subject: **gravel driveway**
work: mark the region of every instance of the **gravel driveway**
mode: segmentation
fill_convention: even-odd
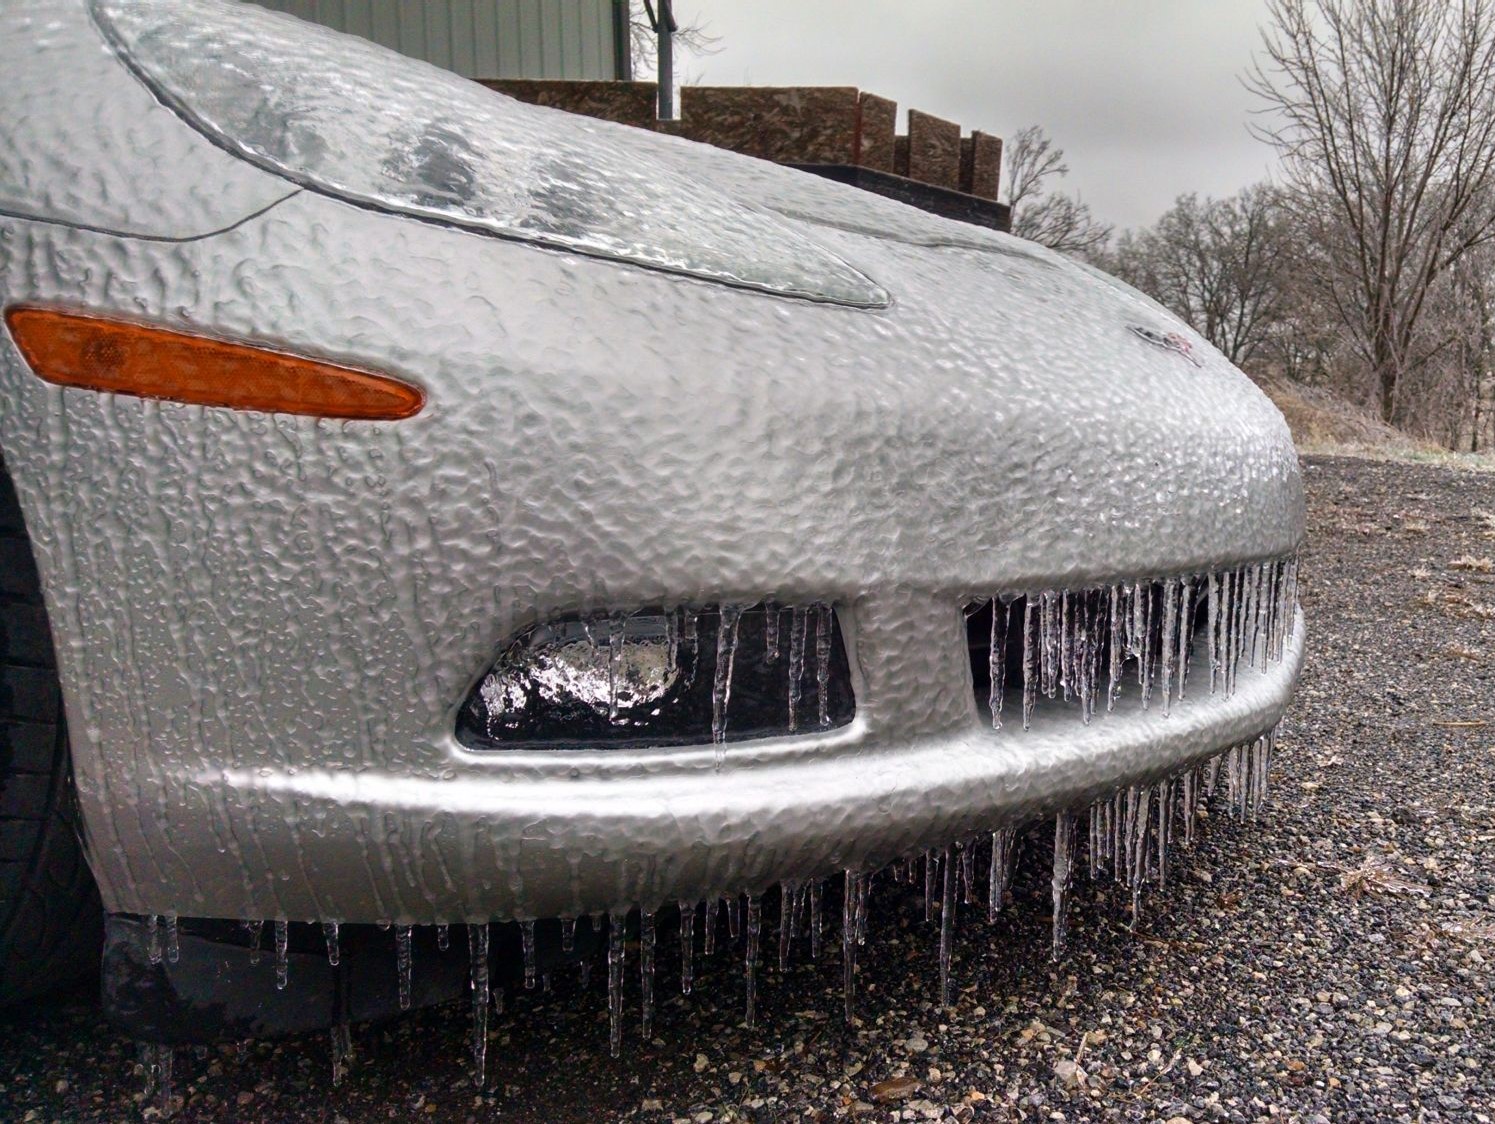
[[[356,1066],[336,1089],[323,1037],[178,1056],[179,1120],[294,1121],[830,1120],[1490,1120],[1495,1106],[1495,1026],[1491,968],[1495,944],[1495,476],[1427,466],[1327,458],[1307,461],[1311,535],[1302,593],[1310,627],[1309,668],[1278,745],[1271,802],[1261,822],[1245,827],[1216,813],[1189,850],[1175,849],[1168,889],[1150,895],[1138,931],[1127,930],[1123,890],[1078,879],[1067,959],[1050,965],[1048,870],[1035,852],[1020,862],[1012,905],[991,928],[976,908],[961,914],[955,956],[956,1010],[937,1009],[937,925],[924,922],[920,886],[890,888],[874,898],[855,1027],[842,1023],[839,953],[780,972],[766,938],[755,1030],[743,1028],[737,962],[721,955],[701,966],[692,996],[665,985],[679,962],[662,948],[654,1040],[640,1042],[634,993],[622,1058],[610,1058],[602,970],[584,992],[574,978],[510,997],[489,1049],[490,1088],[480,1096],[467,1079],[467,1009],[456,1004],[355,1033]],[[7,1120],[121,1120],[157,1111],[141,1098],[134,1048],[104,1027],[86,993],[0,1017],[0,1118]]]

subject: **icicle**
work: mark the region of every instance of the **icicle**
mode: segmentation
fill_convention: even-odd
[[[782,973],[787,970],[793,930],[794,914],[794,902],[798,888],[796,883],[785,882],[780,884],[780,898],[778,948],[778,969]]]
[[[776,662],[780,652],[779,634],[780,628],[780,610],[778,606],[771,604],[765,604],[765,654],[768,662]]]
[[[1219,622],[1221,611],[1221,594],[1219,576],[1212,572],[1207,577],[1207,624],[1209,688],[1210,693],[1214,694],[1217,689],[1217,675],[1220,667],[1218,633]]]
[[[988,922],[994,922],[1003,905],[1010,878],[1011,862],[1016,836],[1016,828],[1003,828],[991,833],[992,848],[988,890]]]
[[[1164,581],[1161,647],[1162,669],[1161,693],[1162,697],[1162,711],[1165,718],[1170,715],[1172,689],[1177,648],[1175,639],[1178,628],[1178,593],[1176,583],[1170,579]]]
[[[719,913],[720,901],[708,897],[704,904],[703,929],[703,955],[709,957],[714,953],[716,931],[719,921]]]
[[[1146,878],[1148,858],[1147,850],[1150,822],[1150,788],[1146,786],[1133,786],[1128,790],[1127,813],[1127,845],[1128,883],[1132,898],[1132,924],[1139,922],[1143,887]]]
[[[1076,684],[1074,641],[1074,624],[1072,608],[1072,594],[1068,591],[1062,591],[1059,600],[1059,683],[1062,696],[1066,701],[1075,693],[1074,688]]]
[[[1095,649],[1092,625],[1092,599],[1088,590],[1078,595],[1074,641],[1075,651],[1074,656],[1081,706],[1082,721],[1086,726],[1091,722],[1093,714],[1095,675]]]
[[[990,632],[989,665],[990,686],[989,693],[989,707],[993,729],[1000,729],[1005,685],[1006,660],[1005,655],[1011,606],[999,597],[994,597],[991,602],[992,620]]]
[[[829,682],[833,620],[831,607],[823,602],[815,605],[816,621],[816,673],[818,716],[819,725],[824,728],[830,725],[829,706]]]
[[[1123,631],[1124,615],[1122,611],[1122,586],[1112,585],[1109,591],[1109,660],[1108,671],[1109,679],[1107,695],[1107,710],[1113,712],[1123,673],[1125,654],[1125,639]]]
[[[956,845],[959,862],[962,899],[962,904],[974,906],[978,904],[975,895],[974,875],[975,839],[968,843],[963,841]]]
[[[760,930],[760,901],[757,895],[748,894],[746,901],[746,933],[744,967],[746,1002],[745,1024],[750,1028],[755,1025],[756,1012],[757,965]]]
[[[489,926],[485,923],[467,925],[469,945],[470,981],[473,1020],[472,1048],[474,1064],[474,1085],[480,1089],[485,1086],[488,1016],[490,1004],[489,969]]]
[[[807,635],[807,612],[805,607],[796,605],[791,611],[788,672],[788,722],[791,733],[798,730],[798,712],[802,697],[802,685]]]
[[[822,884],[818,879],[811,882],[809,889],[810,934],[810,954],[812,959],[818,960],[821,952],[822,934]]]
[[[152,914],[147,917],[147,950],[148,962],[152,965],[157,965],[162,962],[161,915]]]
[[[618,688],[622,673],[625,645],[625,632],[628,614],[612,614],[608,621],[608,651],[609,721],[617,722],[618,716]]]
[[[693,986],[695,951],[694,926],[696,911],[696,904],[682,901],[678,903],[680,922],[681,981],[682,994],[690,994]]]
[[[520,925],[523,962],[523,969],[524,987],[528,990],[533,990],[536,984],[537,973],[535,938],[535,924],[534,920],[522,921]]]
[[[1059,674],[1059,622],[1056,618],[1059,598],[1054,591],[1046,591],[1040,594],[1041,672],[1041,688],[1045,697],[1054,698],[1057,694]]]
[[[675,668],[679,666],[679,656],[680,634],[677,622],[677,612],[672,609],[665,613],[667,660],[668,667]]]
[[[741,932],[740,920],[741,914],[741,904],[739,895],[732,895],[727,901],[727,908],[729,935],[734,943],[739,941]]]
[[[1156,834],[1156,849],[1157,883],[1160,889],[1166,887],[1167,875],[1167,854],[1171,839],[1174,790],[1172,779],[1165,779],[1156,785],[1157,811]]]
[[[327,951],[328,961],[331,966],[336,967],[340,964],[339,929],[339,923],[335,921],[323,922],[323,930]]]
[[[624,933],[626,914],[614,912],[609,916],[609,942],[607,956],[608,974],[609,1040],[611,1057],[619,1057],[621,1052],[623,1001],[623,975],[625,966]]]
[[[398,1002],[401,1010],[409,1009],[411,1002],[413,961],[412,946],[412,925],[401,925],[396,928],[397,969],[398,977]]]
[[[642,1024],[642,1035],[645,1041],[651,1040],[654,1011],[655,928],[655,916],[652,912],[640,910],[640,969]]]
[[[575,940],[576,918],[564,918],[561,922],[561,949],[563,953],[571,953],[574,949]]]
[[[858,921],[858,907],[859,887],[863,876],[846,869],[844,876],[842,935],[843,979],[843,997],[845,1017],[848,1024],[853,1021],[855,1000]]]
[[[332,1064],[332,1084],[336,1088],[342,1084],[352,1058],[351,1033],[349,1023],[339,1022],[332,1027],[329,1033]]]
[[[437,946],[439,951],[444,952],[448,951],[450,942],[448,925],[443,923],[436,926],[436,930]]]
[[[1139,661],[1139,678],[1142,694],[1142,706],[1144,710],[1148,708],[1154,685],[1156,655],[1152,643],[1155,609],[1155,587],[1149,583],[1141,586],[1139,590],[1139,597],[1143,605],[1141,643],[1141,655]]]
[[[1192,846],[1198,807],[1199,774],[1197,768],[1192,767],[1183,773],[1180,783],[1181,791],[1181,805],[1180,812],[1183,819],[1184,845],[1187,849]]]
[[[1032,715],[1035,708],[1041,679],[1040,629],[1039,615],[1035,610],[1033,594],[1025,598],[1023,633],[1023,730],[1030,729]]]
[[[251,966],[257,965],[261,957],[261,948],[263,929],[263,920],[245,920],[241,923],[248,932],[250,940],[250,951],[249,962]]]
[[[690,654],[689,670],[686,677],[686,688],[693,686],[700,661],[700,649],[698,631],[698,614],[687,608],[682,608],[678,643],[681,649],[688,649]],[[683,664],[684,658],[683,654],[680,658]]]
[[[938,865],[938,860],[934,851],[925,851],[924,858],[924,922],[932,922],[934,915],[934,899]]]
[[[1191,578],[1180,578],[1178,645],[1176,664],[1178,688],[1178,701],[1183,702],[1189,669],[1194,616],[1193,583]]]
[[[283,990],[287,986],[288,978],[288,921],[277,919],[274,923],[274,939],[276,986],[278,990]]]
[[[943,871],[939,948],[940,1005],[947,1010],[953,1006],[950,974],[953,946],[954,923],[956,911],[956,887],[957,873],[950,849],[946,848],[942,853]]]
[[[166,957],[169,962],[174,964],[180,961],[180,950],[178,916],[174,913],[167,913],[165,917],[166,943]]]
[[[1073,878],[1074,853],[1076,841],[1075,818],[1072,812],[1064,811],[1057,814],[1055,821],[1054,853],[1051,882],[1052,904],[1053,913],[1051,959],[1057,962],[1063,957],[1067,947],[1067,935],[1069,896]]]
[[[723,759],[721,747],[726,739],[729,706],[741,608],[724,604],[720,609],[713,691],[713,707],[712,736],[713,744],[717,746],[717,765],[719,769]]]

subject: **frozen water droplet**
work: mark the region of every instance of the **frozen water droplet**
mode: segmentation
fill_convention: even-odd
[[[618,1058],[621,1053],[623,1002],[623,976],[625,963],[624,934],[626,915],[614,912],[609,917],[609,940],[607,956],[608,976],[609,1035],[610,1055]]]
[[[524,981],[525,988],[532,990],[536,984],[536,970],[535,923],[532,919],[521,923],[521,933]]]
[[[655,931],[655,918],[652,912],[640,911],[640,970],[642,1006],[642,1034],[646,1041],[651,1038],[654,1011]]]
[[[681,994],[690,994],[693,986],[695,953],[694,926],[696,914],[696,904],[682,901],[678,903],[680,922],[681,974]]]
[[[470,982],[473,1018],[472,1048],[474,1065],[474,1084],[480,1089],[485,1086],[488,1017],[490,1004],[489,965],[489,929],[486,923],[468,924]]]
[[[335,921],[323,922],[323,929],[329,964],[334,967],[338,966],[340,962],[339,933],[339,923]]]
[[[287,986],[289,961],[288,954],[288,921],[277,919],[274,923],[274,940],[276,988],[282,990]]]
[[[1051,882],[1053,916],[1051,958],[1055,961],[1062,959],[1067,947],[1069,898],[1073,877],[1076,834],[1074,813],[1064,810],[1055,817],[1054,853]]]
[[[400,1010],[406,1010],[411,1006],[412,992],[413,958],[412,947],[412,925],[401,925],[396,928],[397,971],[398,977],[398,999]]]

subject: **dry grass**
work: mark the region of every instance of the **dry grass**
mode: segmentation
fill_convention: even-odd
[[[1465,555],[1455,559],[1449,563],[1449,569],[1483,574],[1495,573],[1495,562],[1486,557],[1475,557],[1471,555]]]

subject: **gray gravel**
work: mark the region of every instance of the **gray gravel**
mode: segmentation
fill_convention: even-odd
[[[331,1086],[328,1048],[321,1037],[180,1055],[178,1120],[349,1121],[392,1119],[548,1121],[1008,1120],[1490,1120],[1495,1102],[1491,961],[1495,956],[1495,682],[1495,477],[1436,467],[1342,459],[1308,461],[1311,539],[1303,587],[1312,647],[1302,691],[1282,732],[1268,811],[1254,828],[1214,816],[1191,851],[1176,850],[1171,886],[1150,898],[1139,930],[1128,931],[1122,897],[1111,885],[1079,882],[1067,961],[1049,964],[1047,873],[1036,853],[1020,864],[1013,905],[993,929],[972,909],[961,915],[955,969],[961,987],[955,1012],[937,1010],[935,935],[914,888],[880,891],[874,902],[857,1026],[841,1023],[838,954],[779,973],[767,946],[756,1030],[742,1028],[736,967],[720,955],[702,968],[692,997],[663,985],[678,963],[663,950],[655,1039],[638,1041],[635,995],[621,1060],[608,1057],[605,993],[558,979],[552,992],[512,995],[489,1052],[494,1085],[480,1096],[466,1079],[466,1009],[452,1005],[356,1033],[357,1064],[341,1088]],[[0,1116],[7,1120],[114,1120],[156,1112],[141,1100],[133,1047],[105,1027],[86,993],[0,1017]]]

